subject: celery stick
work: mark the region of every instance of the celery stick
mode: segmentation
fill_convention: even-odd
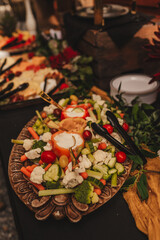
[[[96,117],[91,109],[88,109],[88,112],[90,116],[93,120],[95,123],[97,121]]]
[[[39,111],[37,110],[36,109],[36,113],[39,119],[43,122],[42,118]]]
[[[61,189],[52,189],[44,190],[40,190],[38,194],[40,196],[47,196],[52,195],[65,194],[74,193],[75,191],[75,189],[67,189],[63,188]]]
[[[11,138],[11,142],[15,144],[18,144],[23,145],[24,141],[25,140],[12,139]]]

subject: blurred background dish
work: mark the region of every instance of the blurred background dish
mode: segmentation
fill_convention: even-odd
[[[129,8],[127,7],[115,4],[106,4],[104,5],[103,6],[103,18],[113,18],[125,15],[129,12]],[[94,18],[94,8],[92,7],[87,7],[77,11],[76,14],[77,16],[87,18]]]
[[[110,93],[112,97],[116,98],[116,96],[118,93],[118,89],[120,88],[119,92],[124,94],[122,95],[128,105],[131,105],[132,100],[133,100],[137,97],[139,97],[140,104],[141,103],[151,104],[155,102],[157,97],[158,92],[159,84],[158,82],[154,82],[150,84],[149,83],[151,79],[152,78],[144,74],[124,74],[126,75],[122,75],[111,80],[110,85]]]

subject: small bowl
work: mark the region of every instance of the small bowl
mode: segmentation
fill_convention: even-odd
[[[160,85],[158,82],[154,82],[150,84],[149,83],[149,82],[151,79],[152,78],[144,74],[125,74],[114,78],[114,79],[111,80],[110,85],[110,95],[116,99],[116,95],[118,94],[118,89],[121,83],[120,93],[124,92],[123,93],[122,97],[126,100],[126,104],[131,105],[132,100],[139,96],[139,98],[140,103],[142,103],[151,104],[155,102],[157,97],[159,85]]]
[[[7,57],[11,55],[6,51],[0,50],[0,59],[6,58]]]

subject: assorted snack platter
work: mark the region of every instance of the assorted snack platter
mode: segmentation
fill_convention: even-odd
[[[52,104],[44,107],[42,113],[36,112],[37,116],[27,123],[16,140],[12,139],[14,144],[9,161],[9,178],[12,186],[15,192],[24,203],[28,207],[35,213],[35,217],[39,220],[45,220],[51,215],[56,219],[61,219],[67,216],[71,222],[77,222],[85,215],[97,209],[113,197],[119,190],[127,178],[130,172],[132,164],[124,152],[117,149],[108,141],[93,130],[92,123],[100,124],[115,139],[124,146],[124,140],[111,125],[106,116],[106,111],[110,111],[114,114],[125,131],[128,131],[129,127],[125,121],[124,114],[116,108],[112,108],[111,101],[106,101],[99,95],[93,94],[84,99],[79,99],[74,95],[69,96],[71,98],[61,99],[56,106]]]

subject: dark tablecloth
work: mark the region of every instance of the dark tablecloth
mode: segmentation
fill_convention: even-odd
[[[133,218],[129,210],[127,205],[120,192],[107,203],[93,213],[83,217],[81,221],[77,223],[72,223],[67,219],[56,221],[51,217],[47,220],[43,222],[36,220],[33,213],[22,203],[13,191],[10,185],[8,177],[8,161],[12,146],[10,139],[15,138],[16,139],[22,128],[35,114],[35,109],[42,110],[42,105],[38,105],[27,107],[26,108],[0,112],[0,158],[2,162],[7,184],[10,199],[20,240],[39,240],[50,239],[61,240],[68,239],[72,240],[79,239],[87,240],[90,239],[94,240],[101,239],[118,240],[116,239],[131,240],[147,240],[147,237],[137,229]]]

